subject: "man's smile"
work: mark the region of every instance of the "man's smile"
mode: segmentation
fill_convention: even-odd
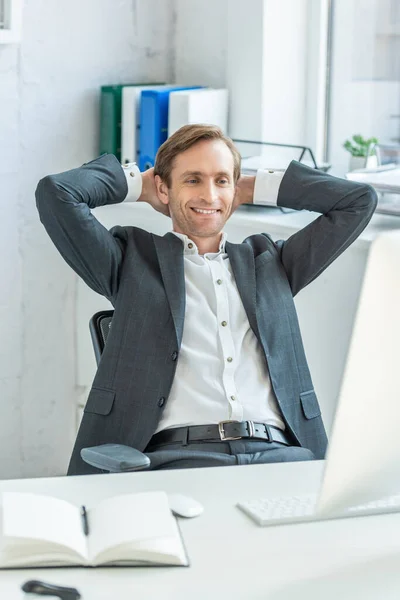
[[[221,210],[217,209],[205,209],[195,208],[191,207],[192,210],[197,213],[202,214],[208,215],[215,214]]]

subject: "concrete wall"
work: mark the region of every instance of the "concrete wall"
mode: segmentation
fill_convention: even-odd
[[[24,3],[22,44],[0,46],[0,272],[1,290],[0,315],[0,478],[59,474],[64,472],[75,433],[76,403],[74,348],[74,328],[76,280],[72,272],[57,254],[39,222],[34,202],[34,192],[37,182],[43,175],[76,166],[96,156],[98,141],[98,91],[101,84],[143,80],[162,80],[171,78],[173,14],[171,0],[154,0],[150,3],[132,0],[71,0],[64,2],[49,0],[31,0]]]

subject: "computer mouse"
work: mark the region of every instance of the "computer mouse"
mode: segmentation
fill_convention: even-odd
[[[199,516],[203,512],[204,508],[199,502],[188,496],[181,494],[168,494],[168,499],[171,511],[176,516],[187,518],[191,518]]]

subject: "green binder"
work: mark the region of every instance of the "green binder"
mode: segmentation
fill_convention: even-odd
[[[125,84],[101,86],[100,107],[100,131],[99,154],[109,153],[114,154],[121,162],[121,132],[122,110],[122,89],[127,86],[160,85],[164,83],[158,83],[146,82],[144,83]]]

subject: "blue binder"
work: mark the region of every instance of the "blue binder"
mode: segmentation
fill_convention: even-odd
[[[156,90],[143,90],[141,95],[140,114],[140,140],[139,167],[142,172],[154,166],[155,159],[158,149],[168,137],[168,119],[169,95],[171,92],[190,89],[197,89],[204,86],[186,86],[184,87],[173,87]]]

